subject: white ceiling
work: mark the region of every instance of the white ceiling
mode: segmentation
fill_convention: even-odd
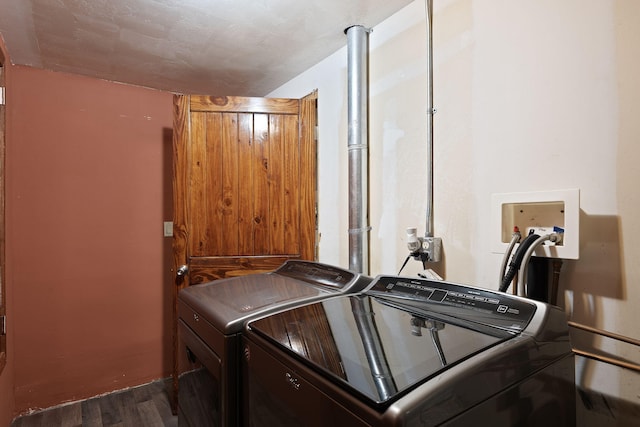
[[[176,92],[224,95],[263,96],[347,44],[344,29],[354,24],[372,28],[413,0],[83,0],[0,0],[0,33],[3,37],[12,63],[57,71],[67,72]]]

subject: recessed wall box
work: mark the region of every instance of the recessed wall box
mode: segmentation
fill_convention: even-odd
[[[532,230],[537,234],[542,235],[552,233],[555,226],[564,229],[563,240],[557,244],[548,242],[535,250],[534,256],[568,259],[579,259],[579,189],[574,189],[550,191],[492,194],[491,228],[492,252],[497,253],[504,253],[508,247],[515,225],[519,228],[523,239]]]

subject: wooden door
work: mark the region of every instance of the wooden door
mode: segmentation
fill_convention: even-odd
[[[180,288],[217,279],[273,270],[290,258],[312,260],[316,259],[316,142],[315,137],[317,92],[301,99],[226,97],[179,95],[174,96],[174,272],[183,274],[176,277],[174,301]],[[174,377],[178,372],[177,359],[174,364]],[[177,337],[174,329],[174,348],[178,346]]]
[[[315,93],[301,100],[291,99],[192,96],[176,94],[174,109],[174,246],[175,268],[186,264],[188,271],[179,287],[226,277],[273,270],[288,258],[315,259],[316,235],[316,186]]]

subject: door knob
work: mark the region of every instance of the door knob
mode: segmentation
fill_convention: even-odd
[[[182,265],[177,269],[177,271],[176,273],[178,277],[182,277],[186,275],[188,272],[188,266],[186,265]]]

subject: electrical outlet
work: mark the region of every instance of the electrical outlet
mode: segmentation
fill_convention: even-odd
[[[423,252],[427,254],[429,262],[441,262],[441,254],[442,242],[441,238],[435,237],[425,237],[422,244]]]
[[[407,238],[407,247],[415,259],[421,259],[428,262],[441,262],[442,243],[442,239],[438,237],[417,237],[417,228],[413,227],[406,228]]]

